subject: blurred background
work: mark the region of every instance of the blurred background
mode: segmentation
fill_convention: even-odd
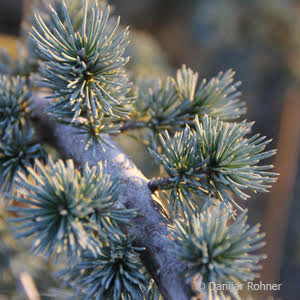
[[[253,130],[274,139],[270,147],[280,149],[273,163],[281,176],[268,194],[255,196],[245,204],[249,209],[249,223],[260,222],[267,235],[267,245],[264,250],[268,257],[264,264],[260,279],[265,283],[283,283],[281,290],[273,293],[255,293],[252,299],[265,299],[269,296],[278,299],[299,299],[300,291],[300,176],[299,171],[300,125],[300,0],[126,0],[110,0],[115,7],[115,13],[122,16],[122,23],[132,28],[132,41],[127,53],[133,58],[128,67],[133,69],[141,76],[173,74],[183,63],[199,72],[200,78],[215,76],[219,71],[231,68],[236,71],[236,79],[242,81],[243,98],[248,107],[247,120],[256,121]],[[43,296],[50,283],[55,286],[50,267],[37,258],[25,257],[22,251],[24,244],[17,247],[19,254],[9,250],[16,247],[7,234],[7,225],[1,219],[0,226],[0,299],[23,299],[20,290],[23,280],[31,280],[33,286],[38,286],[39,294]],[[16,55],[16,40],[21,32],[20,25],[23,12],[30,9],[28,0],[0,0],[0,48],[6,47],[12,55]],[[153,176],[153,168],[146,164],[147,155],[142,146],[123,139],[121,142],[147,176]],[[8,256],[12,257],[9,264],[14,264],[13,272],[8,264]],[[25,279],[27,272],[33,276]],[[138,149],[132,154],[132,148]]]

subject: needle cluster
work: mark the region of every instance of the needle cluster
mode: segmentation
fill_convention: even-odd
[[[198,74],[184,65],[177,71],[176,78],[170,77],[164,80],[155,80],[150,83],[146,82],[140,86],[136,107],[139,116],[145,123],[145,127],[149,129],[148,134],[145,139],[153,149],[157,149],[159,145],[158,135],[166,129],[173,133],[184,128],[186,124],[193,126],[194,120],[197,115],[200,120],[206,115],[226,121],[232,121],[236,120],[246,112],[245,103],[240,101],[241,92],[237,90],[241,82],[234,82],[234,73],[231,69],[224,73],[220,72],[217,76],[213,77],[208,81],[204,79],[198,85]]]
[[[143,299],[143,295],[146,289],[147,285],[143,271],[143,266],[140,260],[138,252],[143,251],[143,248],[133,247],[131,237],[117,236],[108,243],[103,245],[96,255],[88,251],[83,254],[81,262],[71,270],[65,270],[60,273],[65,276],[65,283],[73,286],[78,294],[83,294],[87,297],[84,299],[106,299],[125,300]]]
[[[36,14],[33,29],[31,36],[38,54],[43,62],[40,72],[42,77],[41,86],[51,89],[53,93],[50,97],[55,99],[48,108],[48,112],[54,117],[60,120],[66,121],[72,125],[73,123],[88,135],[92,132],[88,128],[95,127],[92,136],[98,136],[102,133],[108,132],[114,120],[127,118],[133,101],[133,97],[127,97],[131,85],[128,80],[124,67],[128,60],[123,54],[128,43],[128,28],[119,31],[119,19],[111,19],[109,6],[105,6],[96,0],[93,6],[89,6],[89,1],[85,0],[82,16],[79,24],[72,18],[64,1],[60,3],[60,11],[50,8],[51,22],[46,22],[41,15]],[[105,124],[104,132],[99,124]]]
[[[205,115],[202,122],[196,117],[194,124],[196,131],[187,126],[185,130],[176,132],[174,136],[170,136],[167,131],[159,135],[163,151],[159,153],[149,149],[152,154],[164,167],[169,177],[168,184],[160,186],[164,189],[170,189],[170,213],[172,217],[177,216],[179,209],[183,212],[190,210],[194,211],[197,206],[196,197],[192,194],[196,194],[208,201],[218,199],[224,202],[229,207],[233,206],[240,210],[244,209],[236,202],[235,198],[246,199],[250,197],[247,191],[258,192],[266,192],[276,180],[277,173],[267,171],[274,166],[258,164],[262,160],[275,155],[275,150],[264,151],[266,146],[270,141],[257,134],[248,138],[249,132],[253,124],[245,122],[235,123],[224,122]]]
[[[239,299],[237,289],[217,289],[216,284],[224,284],[229,287],[234,287],[246,281],[253,281],[257,276],[257,271],[260,270],[259,262],[266,256],[251,254],[265,245],[262,241],[265,235],[259,233],[260,223],[251,228],[246,222],[247,220],[246,211],[241,214],[233,221],[227,208],[222,206],[217,207],[212,207],[200,213],[196,213],[189,218],[188,222],[177,220],[174,225],[170,227],[170,232],[173,238],[174,251],[179,258],[188,264],[189,268],[186,274],[186,280],[189,282],[193,281],[197,290],[197,284],[200,292],[205,292],[205,299],[224,299],[226,292],[232,292],[235,298]]]
[[[9,220],[13,222],[23,222],[18,228],[18,237],[27,237],[34,234],[32,251],[37,254],[42,253],[49,259],[53,253],[56,259],[65,250],[69,259],[79,258],[82,251],[88,249],[96,253],[98,239],[105,240],[121,233],[118,224],[126,224],[137,214],[132,210],[114,208],[120,191],[120,185],[118,181],[107,174],[105,164],[99,163],[98,167],[89,168],[86,164],[82,174],[76,169],[72,160],[68,160],[66,164],[60,160],[56,163],[50,158],[46,166],[36,159],[34,168],[27,168],[29,176],[20,173],[17,182],[17,195],[10,197],[15,200],[15,205],[10,207],[10,210],[16,212],[20,217]]]

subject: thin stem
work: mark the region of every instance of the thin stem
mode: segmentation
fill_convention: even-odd
[[[140,128],[144,128],[147,127],[147,123],[143,121],[138,121],[134,119],[132,120],[131,120],[123,124],[120,128],[120,132],[125,132],[131,130]]]
[[[153,193],[161,188],[166,188],[170,186],[173,182],[171,178],[169,177],[156,177],[158,178],[153,178],[148,182],[148,186],[152,193]]]

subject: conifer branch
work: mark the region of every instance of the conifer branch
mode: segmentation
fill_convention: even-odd
[[[76,133],[76,129],[70,126],[55,122],[49,119],[44,110],[43,100],[36,99],[35,103],[38,108],[36,111],[36,124],[48,127],[53,136],[51,140],[55,140],[60,151],[65,158],[72,158],[79,169],[83,169],[86,162],[91,167],[97,165],[99,160],[107,160],[107,172],[111,174],[117,174],[118,178],[124,185],[117,204],[118,207],[129,208],[135,208],[141,216],[137,217],[132,220],[132,225],[126,229],[126,233],[134,237],[137,246],[146,248],[140,254],[143,263],[154,279],[164,299],[170,299],[186,300],[192,298],[193,292],[182,276],[182,272],[187,268],[187,265],[181,262],[170,253],[172,246],[167,237],[169,233],[167,227],[169,222],[162,212],[162,208],[155,195],[150,190],[148,186],[148,180],[126,155],[115,145],[113,148],[105,146],[105,150],[97,144],[95,153],[90,149],[86,150],[84,144],[80,141],[80,137]],[[113,141],[107,136],[105,136],[106,143],[113,145]]]
[[[52,6],[41,0],[41,11],[35,14],[28,51],[15,62],[2,54],[1,72],[8,76],[0,76],[0,184],[11,191],[6,196],[15,201],[9,209],[18,215],[9,221],[23,224],[15,228],[19,237],[34,236],[32,252],[44,254],[48,258],[66,254],[69,259],[68,269],[61,272],[68,284],[75,285],[79,295],[91,299],[135,300],[159,298],[182,300],[189,299],[199,292],[190,282],[218,283],[239,282],[254,279],[262,256],[248,254],[264,246],[258,225],[251,228],[246,224],[246,210],[238,215],[235,221],[233,207],[243,210],[236,201],[250,197],[249,192],[267,192],[278,175],[269,171],[274,166],[260,164],[261,161],[274,155],[274,150],[264,151],[269,141],[259,135],[248,136],[252,123],[243,122],[231,123],[246,112],[245,102],[240,102],[239,82],[233,81],[234,72],[230,70],[198,84],[198,74],[185,66],[178,70],[176,78],[158,80],[136,89],[135,95],[125,68],[128,58],[123,55],[128,42],[128,28],[119,29],[119,18],[110,17],[110,7],[102,0],[51,0]],[[156,178],[149,181],[108,136],[140,128],[151,153],[166,171],[168,177]],[[40,62],[40,85],[47,88],[52,103],[36,97],[32,104],[29,74]],[[44,152],[35,137],[45,139],[42,131],[47,131],[46,141],[56,148],[66,162],[43,158]],[[169,212],[164,211],[156,190],[164,190],[169,204]],[[205,299],[216,299],[225,295],[205,289]],[[27,75],[24,79],[10,77],[17,73]],[[30,54],[30,47],[35,50],[37,56]],[[35,64],[25,58],[29,55]],[[148,271],[140,264],[140,258]]]

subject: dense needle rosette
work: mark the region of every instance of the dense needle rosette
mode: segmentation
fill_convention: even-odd
[[[0,75],[0,138],[10,136],[14,127],[21,128],[28,125],[28,121],[31,110],[31,106],[32,102],[31,97],[31,86],[30,81],[20,77],[11,77]]]
[[[160,140],[162,147],[162,154],[150,149],[151,154],[163,165],[169,177],[165,185],[161,185],[160,189],[170,189],[170,211],[171,217],[177,216],[178,212],[193,211],[200,205],[199,199],[193,195],[197,194],[206,201],[207,206],[215,199],[219,199],[229,207],[234,206],[240,210],[244,209],[237,203],[236,198],[246,199],[250,197],[247,191],[258,192],[267,192],[272,183],[276,181],[277,173],[267,171],[274,166],[259,164],[261,160],[271,157],[275,154],[275,150],[264,151],[266,146],[270,141],[257,134],[251,137],[247,136],[253,124],[245,122],[237,123],[224,122],[205,115],[201,123],[197,117],[195,123],[196,131],[187,126],[185,130],[176,132],[172,137],[166,132],[160,135]]]
[[[178,69],[176,79],[176,87],[179,97],[182,102],[182,108],[185,113],[190,114],[197,115],[201,118],[206,114],[214,118],[218,118],[222,120],[233,120],[237,119],[246,112],[245,103],[240,101],[241,92],[237,90],[241,83],[242,82],[234,82],[234,78],[235,72],[231,70],[226,71],[225,73],[221,72],[217,74],[217,76],[213,77],[208,81],[204,78],[199,85],[198,82],[198,74],[191,69],[183,65],[181,69]]]
[[[28,130],[22,129],[22,130],[15,127],[10,132],[10,134],[0,139],[0,190],[7,192],[11,192],[14,186],[17,177],[17,173],[20,172],[27,173],[27,167],[32,167],[36,158],[43,158],[45,154],[43,150],[41,145],[33,140],[34,133],[33,129]]]
[[[142,299],[146,289],[146,280],[143,267],[138,252],[145,250],[132,245],[132,238],[120,235],[115,237],[109,243],[102,245],[96,255],[88,251],[82,255],[82,261],[72,269],[60,271],[60,274],[65,277],[65,282],[73,286],[77,293],[86,295],[86,299],[111,299],[118,300],[125,299],[129,300]]]
[[[110,17],[110,7],[102,5],[96,0],[93,7],[88,10],[88,1],[85,0],[83,14],[80,26],[73,24],[67,8],[63,1],[60,14],[52,8],[50,9],[51,21],[49,27],[39,14],[35,14],[35,24],[33,28],[32,37],[39,55],[44,62],[41,70],[42,80],[41,85],[54,91],[53,97],[57,100],[48,108],[54,116],[59,117],[67,111],[72,113],[74,120],[79,116],[95,119],[104,114],[120,118],[126,117],[130,108],[132,98],[126,98],[130,85],[123,67],[129,59],[122,56],[127,45],[128,29],[118,30],[119,18],[113,21]]]
[[[265,140],[266,137],[262,137],[258,134],[248,137],[248,135],[254,123],[248,123],[244,121],[240,123],[230,123],[211,118],[205,115],[202,122],[196,119],[196,128],[200,160],[206,162],[202,170],[207,175],[201,179],[201,186],[214,194],[219,199],[232,204],[239,209],[243,209],[237,203],[232,195],[232,193],[237,197],[245,200],[250,197],[247,191],[258,192],[266,192],[277,179],[278,174],[267,170],[274,168],[273,165],[263,165],[259,162],[276,154],[276,150],[263,151],[272,140]]]
[[[174,247],[174,251],[179,258],[188,264],[188,269],[186,273],[187,282],[193,281],[202,288],[201,283],[203,281],[205,289],[199,289],[205,292],[205,299],[224,299],[224,289],[214,288],[213,284],[224,284],[228,286],[234,286],[243,282],[253,280],[257,277],[257,270],[260,270],[259,262],[266,257],[263,255],[258,255],[251,253],[264,246],[265,243],[261,241],[266,235],[259,233],[260,223],[251,228],[246,223],[247,220],[246,211],[242,213],[233,221],[230,213],[225,207],[220,206],[216,207],[212,207],[200,213],[197,213],[189,218],[188,222],[177,220],[174,225],[169,228],[173,239]],[[226,292],[232,292],[238,300],[237,290],[232,289]]]
[[[14,222],[20,222],[18,237],[34,236],[32,251],[37,254],[42,253],[48,258],[54,253],[56,257],[65,250],[69,259],[81,254],[83,250],[89,249],[94,252],[98,249],[96,239],[105,240],[119,233],[118,223],[127,224],[131,218],[135,216],[134,210],[113,208],[120,191],[120,185],[116,178],[111,177],[106,171],[105,164],[99,163],[98,167],[91,168],[86,164],[82,174],[76,169],[72,160],[68,160],[66,164],[60,160],[56,163],[50,158],[46,166],[39,161],[35,161],[35,168],[27,168],[28,176],[20,173],[17,182],[17,195],[11,197],[19,205],[11,206],[9,210],[17,212],[20,217],[10,220]]]
[[[201,160],[198,151],[197,137],[194,131],[188,126],[186,126],[185,130],[175,132],[174,136],[169,135],[168,131],[163,132],[159,137],[163,149],[162,154],[156,152],[149,148],[150,153],[163,165],[169,177],[166,185],[161,185],[160,189],[171,189],[169,206],[170,208],[170,214],[172,218],[178,216],[179,212],[184,212],[188,210],[194,211],[197,206],[197,204],[191,192],[201,192],[201,188],[199,184],[200,178],[206,175],[200,172],[206,162]]]

